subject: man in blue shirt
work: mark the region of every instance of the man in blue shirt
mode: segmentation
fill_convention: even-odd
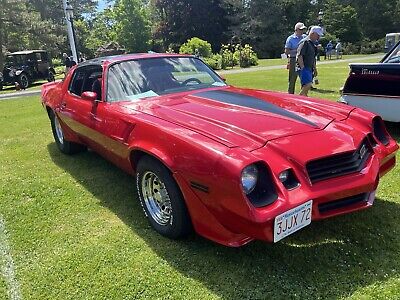
[[[304,31],[308,28],[302,23],[300,22],[295,25],[295,32],[287,38],[285,45],[285,53],[288,57],[288,61],[289,79],[288,77],[289,84],[288,89],[288,93],[294,94],[295,90],[295,86],[298,74],[295,69],[296,65],[296,59],[297,49],[299,44],[302,39],[306,37]]]

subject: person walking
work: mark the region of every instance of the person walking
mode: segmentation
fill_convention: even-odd
[[[329,41],[327,45],[326,46],[326,55],[329,60],[333,59],[332,58],[332,55],[333,45],[332,41]]]
[[[317,51],[316,42],[319,38],[323,36],[323,29],[319,26],[314,26],[310,29],[309,34],[306,38],[302,40],[298,46],[297,53],[297,67],[302,87],[300,94],[304,96],[308,96],[308,93],[312,86],[313,78],[317,76],[318,74],[316,66],[316,59]]]
[[[307,28],[303,23],[299,22],[294,26],[295,32],[287,38],[285,45],[285,53],[288,58],[288,63],[287,67],[289,71],[288,84],[288,93],[294,94],[295,90],[295,86],[298,75],[296,71],[296,58],[297,50],[299,43],[307,36],[303,33]]]

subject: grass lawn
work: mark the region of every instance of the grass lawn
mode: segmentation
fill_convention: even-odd
[[[258,67],[271,66],[279,65],[283,65],[287,63],[287,59],[284,59],[277,58],[273,59],[259,59],[258,63]],[[358,55],[343,55],[342,58],[343,59],[359,58],[364,57],[368,57],[368,55],[360,54]],[[382,55],[383,58],[384,53],[383,53],[372,54],[374,55]],[[321,56],[321,62],[323,62],[325,61],[323,56]],[[336,61],[336,60],[335,56],[332,56],[332,61]],[[376,58],[374,62],[378,61],[376,60]]]
[[[39,90],[41,89],[41,85],[48,82],[47,80],[37,80],[39,81],[34,81],[26,90],[34,91],[35,90]],[[12,93],[16,92],[15,87],[14,85],[7,85],[2,87],[4,88],[1,90],[0,91],[0,95],[3,94]],[[64,74],[57,74],[55,77],[56,80],[59,80],[64,78]]]
[[[270,70],[230,74],[226,74],[223,76],[227,79],[227,83],[237,86],[280,91],[287,91],[288,81],[288,70],[284,69],[276,69],[274,70]],[[338,63],[330,64],[324,64],[317,66],[319,72],[318,76],[320,84],[314,86],[318,89],[310,92],[309,96],[314,97],[335,100],[339,99],[339,90],[344,84],[349,72],[348,62],[342,62],[338,61]],[[376,62],[376,58],[367,58],[361,62]],[[296,93],[300,93],[300,80],[297,79]]]
[[[195,235],[180,241],[172,241],[158,235],[149,225],[135,196],[133,179],[94,153],[88,152],[73,156],[65,156],[58,151],[51,135],[50,124],[38,97],[26,98],[0,101],[0,157],[1,161],[0,220],[4,220],[5,230],[0,227],[0,300],[9,299],[10,277],[10,262],[4,255],[7,251],[12,258],[15,278],[24,299],[222,299],[397,299],[400,294],[400,167],[397,167],[381,180],[375,205],[371,209],[315,223],[275,245],[257,241],[238,249],[227,248],[213,243]],[[286,69],[263,72],[227,75],[228,81],[239,85],[282,90],[286,89]],[[321,92],[312,95],[334,99],[348,72],[347,64],[335,64],[320,68]],[[390,129],[400,143],[400,128],[391,124]],[[10,251],[3,250],[5,237]]]

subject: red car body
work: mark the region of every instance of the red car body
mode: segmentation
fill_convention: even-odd
[[[66,140],[86,145],[130,174],[135,174],[137,162],[145,154],[155,158],[170,170],[183,196],[194,228],[197,233],[216,242],[230,246],[240,246],[255,239],[274,241],[275,217],[312,199],[312,220],[318,220],[366,208],[372,205],[380,177],[394,167],[398,145],[388,134],[380,118],[373,114],[347,105],[275,92],[237,88],[230,86],[213,87],[146,98],[139,101],[122,101],[111,103],[104,101],[90,101],[74,95],[67,90],[76,67],[67,74],[63,82],[46,84],[42,89],[42,103],[49,113],[53,112],[59,118]],[[241,187],[241,176],[243,168],[254,163],[263,165],[267,173],[268,184],[275,192],[274,200],[263,206],[256,205],[250,201]],[[107,77],[110,65],[121,61],[171,56],[155,54],[111,57],[92,62],[100,65],[103,71],[102,82],[102,99],[106,99]],[[340,162],[357,151],[364,160],[360,168],[349,173],[340,169]],[[328,175],[321,179],[310,177],[313,162],[332,165]],[[296,183],[286,188],[280,179],[280,173],[289,169]]]

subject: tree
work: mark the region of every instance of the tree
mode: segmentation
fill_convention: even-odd
[[[112,27],[115,29],[116,40],[130,52],[141,52],[149,50],[149,43],[151,35],[151,30],[149,18],[149,13],[146,7],[141,0],[117,0],[114,7],[113,12],[115,23]]]
[[[86,37],[82,42],[83,47],[87,48],[89,56],[93,56],[98,48],[105,45],[110,42],[117,42],[117,35],[114,27],[116,22],[113,10],[112,8],[108,8],[103,11],[98,13],[94,18],[86,22],[82,22],[78,28],[80,33],[79,36],[84,36]]]
[[[325,3],[324,18],[324,23],[327,31],[332,34],[339,38],[342,42],[352,42],[352,43],[360,41],[362,39],[362,35],[361,28],[359,24],[357,13],[354,7],[348,5],[344,6],[339,4],[336,0],[330,0]]]
[[[153,38],[162,40],[165,49],[171,44],[175,46],[179,46],[192,37],[196,36],[211,43],[215,51],[219,49],[220,45],[229,38],[226,34],[228,30],[228,22],[225,9],[221,0],[153,0],[152,5],[155,9],[156,19],[158,19]]]
[[[32,8],[28,2],[24,0],[0,0],[0,50],[4,47],[9,50],[13,51],[17,50],[37,48],[56,49],[63,40],[53,32],[56,30],[51,22],[42,20],[39,13],[32,9]],[[4,54],[1,50],[0,55],[0,68],[2,69],[4,62]]]

